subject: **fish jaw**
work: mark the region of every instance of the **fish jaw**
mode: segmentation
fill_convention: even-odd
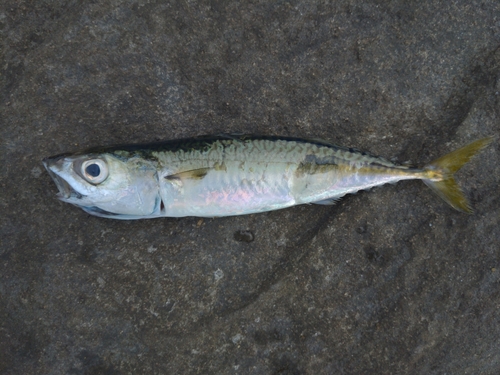
[[[73,187],[63,176],[64,170],[68,163],[66,159],[68,155],[66,154],[63,154],[43,159],[42,163],[52,179],[56,185],[58,189],[57,198],[64,202],[73,204],[77,205],[81,205],[81,201],[85,196],[82,192],[76,191]]]

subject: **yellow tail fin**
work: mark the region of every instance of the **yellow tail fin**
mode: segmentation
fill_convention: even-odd
[[[454,208],[460,211],[468,213],[472,213],[473,211],[468,201],[454,179],[453,175],[477,153],[487,146],[493,141],[493,137],[488,137],[476,141],[435,160],[423,168],[429,177],[422,181],[444,200]]]

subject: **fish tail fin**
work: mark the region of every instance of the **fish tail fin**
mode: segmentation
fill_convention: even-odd
[[[428,186],[439,196],[450,205],[454,208],[460,211],[471,214],[473,211],[467,199],[454,179],[454,174],[476,154],[488,145],[493,141],[492,137],[482,138],[433,161],[423,168],[425,176],[422,181]]]

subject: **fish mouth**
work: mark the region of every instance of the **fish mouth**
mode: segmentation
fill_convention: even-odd
[[[57,165],[60,160],[62,159],[63,155],[56,157],[45,158],[42,162],[45,168],[56,185],[59,191],[56,196],[61,200],[65,201],[69,201],[73,198],[80,199],[84,196],[72,188],[70,184],[63,178],[56,173],[52,168]]]

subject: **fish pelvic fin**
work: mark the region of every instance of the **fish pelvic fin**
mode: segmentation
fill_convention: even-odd
[[[454,174],[462,167],[476,154],[491,143],[495,139],[491,137],[481,139],[477,140],[465,146],[439,158],[433,161],[423,168],[424,175],[423,182],[428,186],[439,196],[451,206],[457,210],[465,213],[472,214],[473,212],[471,205],[454,179]]]

